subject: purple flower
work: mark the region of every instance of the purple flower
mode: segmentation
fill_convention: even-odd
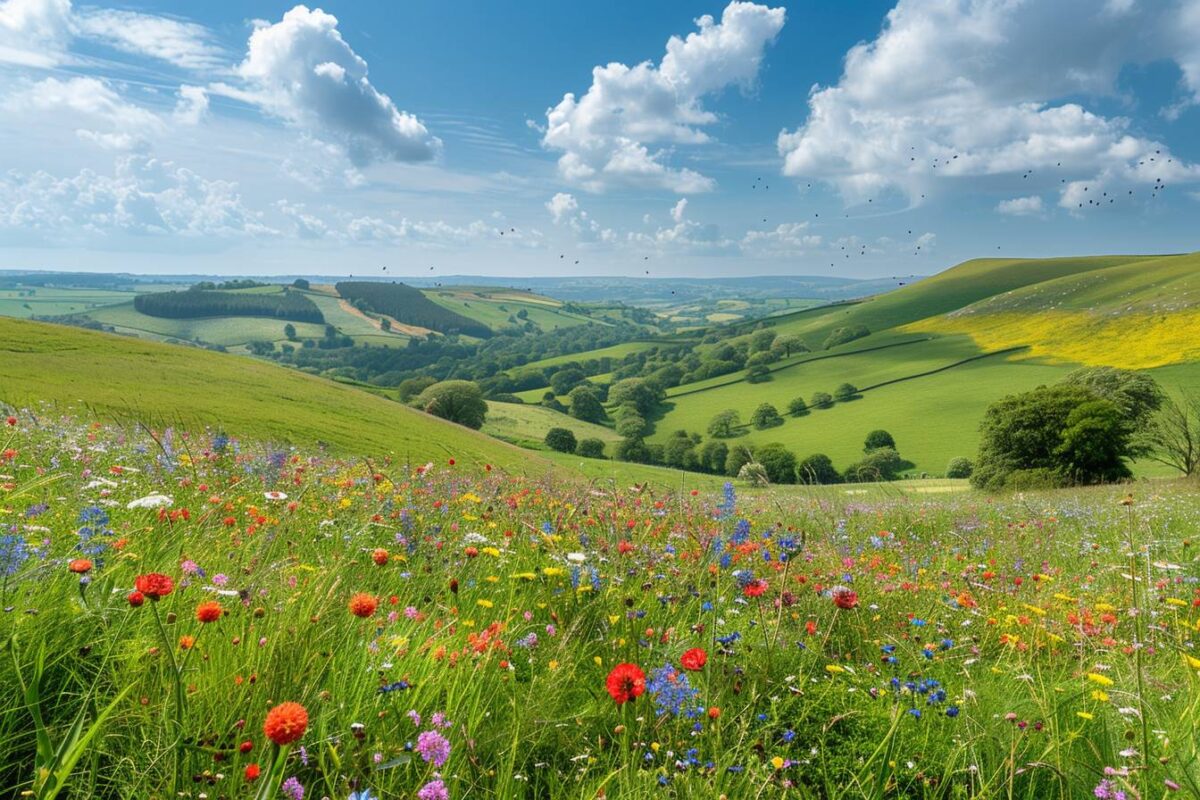
[[[448,740],[436,731],[431,730],[422,732],[418,737],[416,749],[424,761],[433,763],[440,768],[450,756],[450,744]]]
[[[418,792],[417,797],[421,800],[448,800],[449,796],[448,790],[442,780],[436,779],[423,786]]]
[[[282,793],[292,800],[303,800],[305,791],[304,788],[296,777],[292,776],[287,779],[280,787]]]

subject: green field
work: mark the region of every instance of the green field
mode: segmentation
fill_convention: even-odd
[[[542,449],[546,431],[553,427],[567,428],[573,432],[578,440],[586,438],[599,438],[610,446],[621,440],[613,429],[605,426],[581,421],[570,416],[541,406],[489,401],[489,410],[482,432],[521,446]]]
[[[453,425],[358,389],[247,358],[54,325],[0,318],[0,400],[14,407],[45,402],[91,417],[136,420],[158,427],[180,424],[205,425],[228,432],[281,442],[325,443],[341,451],[414,462],[454,458],[466,463],[487,462],[517,470],[538,470],[548,464],[537,456],[476,432]]]
[[[0,289],[0,316],[27,318],[34,316],[51,316],[87,313],[97,307],[130,301],[138,293],[133,291],[117,291],[97,289],[81,289],[50,287],[32,287],[19,289],[7,288]]]
[[[520,326],[527,320],[544,331],[570,327],[597,321],[583,315],[566,311],[560,301],[517,290],[465,287],[452,287],[421,290],[429,299],[441,306],[467,317],[474,319],[495,330]],[[516,314],[525,311],[526,319],[517,318]]]

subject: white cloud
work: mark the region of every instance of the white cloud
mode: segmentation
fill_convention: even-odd
[[[173,115],[174,120],[186,125],[196,125],[207,115],[209,108],[209,99],[207,91],[202,87],[190,85],[181,85],[178,91],[178,100]]]
[[[576,198],[569,193],[558,192],[544,205],[550,213],[555,225],[563,225],[570,229],[580,243],[603,244],[611,244],[617,240],[617,234],[611,229],[605,228],[580,207]]]
[[[56,240],[102,236],[118,232],[134,234],[171,234],[191,237],[210,236],[259,235],[275,233],[257,215],[244,207],[234,182],[207,180],[189,170],[150,157],[135,155],[118,158],[112,175],[102,175],[86,168],[73,177],[55,177],[42,170],[28,175],[12,171],[0,177],[0,229],[13,229],[23,236],[42,236]]]
[[[672,209],[670,213],[672,219],[677,223],[682,222],[685,216],[688,203],[687,198],[681,198]]]
[[[419,118],[398,109],[391,99],[373,86],[367,78],[367,63],[341,38],[335,16],[297,4],[276,24],[260,23],[250,36],[246,58],[236,70],[246,84],[245,89],[217,83],[209,90],[249,102],[319,138],[339,144],[357,166],[379,161],[419,162],[431,159],[441,150],[441,141],[431,135]]]
[[[953,185],[954,178],[1030,173],[1030,185],[1061,185],[1060,179],[1123,171],[1130,180],[1161,176],[1133,170],[1137,162],[1160,150],[1164,160],[1170,156],[1164,145],[1135,134],[1126,118],[1101,116],[1063,98],[1084,95],[1117,95],[1117,78],[1124,65],[1166,58],[1175,60],[1184,70],[1189,92],[1200,91],[1200,37],[1177,34],[1187,18],[1200,29],[1200,1],[1110,4],[1105,13],[1097,13],[1092,0],[1023,3],[1006,0],[946,0],[934,3],[903,0],[889,13],[886,26],[874,41],[857,45],[848,52],[841,80],[832,87],[814,87],[809,98],[809,119],[799,130],[782,132],[777,140],[786,175],[826,180],[836,187],[847,202],[862,202],[893,189],[913,200],[938,187]],[[1175,167],[1200,180],[1200,172],[1175,161]],[[1190,63],[1197,65],[1196,81],[1187,76]]]
[[[657,66],[647,60],[632,67],[616,62],[593,68],[593,83],[581,98],[570,92],[547,113],[542,142],[547,149],[561,152],[557,167],[562,178],[587,190],[598,192],[617,185],[666,189],[683,194],[707,191],[715,187],[714,181],[692,169],[667,165],[667,150],[650,150],[650,146],[696,145],[709,140],[702,127],[717,122],[717,116],[703,107],[703,98],[731,86],[748,87],[756,77],[767,45],[773,41],[785,22],[785,9],[734,1],[726,7],[719,23],[706,14],[695,21],[699,30],[682,39],[673,35],[667,43],[665,56]]]
[[[226,63],[225,53],[215,44],[208,29],[196,23],[124,10],[84,8],[72,18],[75,35],[101,43],[121,52],[158,59],[189,70],[212,70]]]
[[[1034,195],[1030,196],[1012,198],[999,203],[996,208],[996,212],[1007,215],[1018,216],[1036,215],[1043,212],[1043,202],[1040,196]]]
[[[686,198],[676,203],[670,211],[671,217],[675,224],[669,227],[660,227],[653,234],[635,233],[627,233],[627,242],[635,246],[644,247],[652,247],[657,250],[676,249],[692,251],[708,251],[715,252],[736,250],[737,243],[722,236],[718,225],[710,223],[700,223],[686,217],[687,202]]]
[[[578,209],[578,203],[572,194],[560,192],[554,195],[545,205],[550,212],[555,224],[562,222],[564,218],[570,218]]]
[[[823,244],[823,236],[808,233],[809,224],[806,222],[781,223],[773,229],[765,230],[750,230],[746,232],[741,241],[742,250],[749,255],[768,256],[774,257],[783,256],[799,256],[818,248]]]
[[[124,100],[106,81],[92,77],[75,77],[64,80],[48,78],[21,86],[12,94],[0,100],[0,108],[17,115],[32,129],[37,115],[43,115],[48,122],[72,125],[80,138],[108,149],[133,149],[145,146],[146,138],[163,130],[165,125],[155,113]]]
[[[70,0],[3,0],[0,4],[0,62],[30,67],[52,67],[60,61],[70,40]]]

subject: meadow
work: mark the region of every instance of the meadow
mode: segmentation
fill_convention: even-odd
[[[751,492],[735,486],[686,490],[504,472],[454,453],[419,466],[362,451],[349,457],[210,430],[135,426],[14,407],[0,418],[0,573],[3,577],[0,719],[0,784],[19,796],[42,798],[556,798],[637,797],[816,798],[1158,798],[1199,794],[1200,598],[1195,575],[1196,487],[1183,483],[1152,483],[1007,497],[961,492],[905,493],[868,487]]]

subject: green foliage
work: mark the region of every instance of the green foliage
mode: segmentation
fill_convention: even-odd
[[[832,407],[834,402],[833,396],[825,392],[815,392],[812,396],[809,404],[811,408],[818,409],[827,409]]]
[[[837,402],[847,402],[855,398],[858,394],[858,389],[853,384],[847,383],[842,383],[834,390],[833,397]]]
[[[406,403],[437,382],[435,378],[424,376],[419,376],[404,380],[398,385],[397,394],[400,401]]]
[[[708,435],[718,438],[729,438],[735,435],[737,429],[741,424],[740,416],[736,410],[728,409],[717,413],[712,419],[707,428]]]
[[[697,449],[700,440],[699,436],[691,436],[685,431],[678,431],[675,435],[671,436],[663,446],[663,463],[668,466],[679,469],[698,470],[700,465]]]
[[[555,372],[550,379],[550,388],[556,395],[565,396],[575,387],[582,383],[587,377],[581,369],[574,367],[566,367]]]
[[[873,450],[886,447],[887,448],[897,449],[895,440],[889,432],[881,429],[870,431],[865,439],[863,450],[866,454]]]
[[[771,442],[756,449],[755,456],[756,461],[763,466],[771,483],[776,484],[791,484],[797,481],[797,460],[794,454],[782,444],[777,442]]]
[[[700,450],[699,455],[700,468],[705,471],[719,474],[724,472],[729,449],[724,442],[711,440],[704,443]]]
[[[750,421],[751,425],[756,429],[761,430],[778,426],[783,424],[784,420],[777,409],[771,403],[761,403],[754,411],[751,416]]]
[[[449,334],[456,333],[485,338],[493,336],[491,329],[472,319],[434,303],[419,290],[404,284],[361,281],[337,282],[335,288],[339,295],[352,303],[361,301],[372,311],[389,316],[402,323]]]
[[[292,286],[298,289],[305,290],[310,290],[310,282],[306,279],[302,278],[298,278],[293,281]]]
[[[846,468],[844,475],[846,481],[853,482],[867,482],[888,481],[896,479],[900,471],[904,467],[904,463],[895,449],[887,447],[872,450],[862,459]]]
[[[1109,400],[1098,399],[1077,405],[1067,417],[1065,429],[1061,433],[1061,441],[1053,453],[1060,461],[1062,472],[1074,483],[1108,482],[1130,477],[1131,473],[1124,460],[1129,454],[1129,431],[1127,419],[1119,408]]]
[[[974,466],[971,460],[965,457],[956,457],[951,460],[947,466],[946,473],[946,478],[961,479],[970,478],[974,470]]]
[[[595,389],[588,385],[580,385],[571,390],[568,396],[570,415],[583,421],[597,423],[603,420],[605,416],[604,408]]]
[[[771,374],[769,369],[764,365],[759,364],[751,367],[747,370],[746,377],[747,382],[753,384],[766,382],[771,380]]]
[[[487,404],[477,384],[469,381],[451,380],[434,384],[425,389],[414,401],[415,406],[428,413],[472,429],[479,429],[484,423],[487,412]]]
[[[574,434],[571,430],[559,427],[553,427],[548,430],[544,438],[544,444],[551,449],[558,452],[569,453],[575,451],[578,443]]]
[[[803,416],[809,413],[808,403],[800,395],[788,402],[788,413],[792,416],[796,417]]]
[[[575,452],[582,457],[595,459],[604,458],[605,452],[605,442],[597,438],[584,438],[579,441]]]
[[[663,389],[653,382],[638,378],[629,378],[617,382],[610,387],[608,397],[609,404],[620,406],[629,406],[636,410],[642,417],[650,417],[665,396]]]
[[[648,425],[645,419],[638,413],[634,410],[626,408],[619,415],[615,426],[618,434],[625,438],[641,438],[647,431]]]
[[[1167,397],[1157,382],[1148,374],[1144,372],[1108,367],[1084,367],[1070,373],[1062,380],[1064,384],[1086,388],[1098,397],[1112,403],[1121,414],[1131,438],[1129,455],[1138,456],[1147,454],[1151,447],[1136,435],[1145,431],[1151,424],[1155,414],[1162,406]]]
[[[753,461],[754,457],[750,449],[744,445],[736,444],[728,448],[724,467],[724,471],[727,476],[733,477],[737,476],[744,465]]]
[[[617,444],[614,455],[617,460],[648,464],[653,462],[651,450],[640,436],[625,437]]]
[[[818,453],[809,456],[798,463],[796,467],[797,479],[799,483],[810,485],[827,485],[840,483],[842,478],[827,455]]]
[[[871,331],[864,325],[854,325],[850,326],[839,327],[833,330],[825,340],[822,348],[827,350],[869,335]]]
[[[143,294],[137,295],[132,303],[137,311],[148,316],[178,319],[233,316],[266,317],[303,322],[322,323],[325,319],[317,306],[305,295],[293,292],[247,293],[190,289],[191,290]]]

